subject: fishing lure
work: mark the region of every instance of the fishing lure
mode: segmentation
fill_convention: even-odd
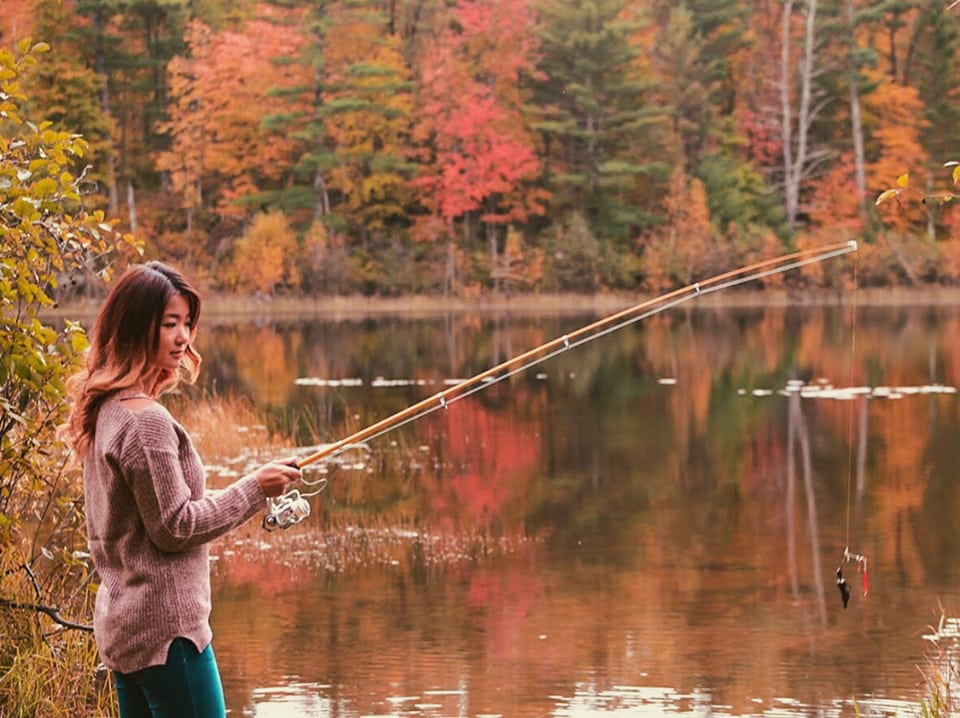
[[[610,315],[516,356],[352,434],[298,461],[299,468],[334,457],[364,441],[370,440],[439,409],[448,409],[450,404],[566,351],[635,323],[692,299],[856,251],[858,247],[856,240],[807,249],[778,257],[764,260],[685,286]],[[267,512],[263,520],[263,528],[270,531],[295,525],[309,516],[310,510],[306,498],[322,491],[323,485],[306,495],[293,491],[275,499],[267,499]]]
[[[856,562],[857,572],[862,575],[863,595],[865,598],[869,592],[868,568],[867,557],[863,555],[850,552],[849,548],[845,546],[840,564],[836,570],[836,574],[837,578],[836,582],[842,598],[844,609],[847,607],[851,594],[851,588],[844,578],[842,570],[844,564],[850,562]]]

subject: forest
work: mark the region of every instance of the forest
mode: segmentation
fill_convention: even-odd
[[[55,129],[81,135],[89,148],[73,169],[84,185],[84,202],[142,242],[147,256],[175,263],[216,291],[269,295],[377,295],[551,292],[658,291],[784,251],[851,239],[860,240],[857,282],[867,286],[956,285],[960,280],[960,232],[954,210],[955,129],[960,112],[960,9],[939,0],[4,0],[0,46],[12,48],[25,38],[50,46],[23,82],[31,117],[48,119]],[[805,277],[811,286],[843,282],[843,277]],[[80,280],[69,286],[78,293],[100,285]]]

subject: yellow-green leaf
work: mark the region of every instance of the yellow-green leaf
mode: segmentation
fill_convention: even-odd
[[[909,173],[904,173],[897,178],[896,182],[898,187],[905,188],[908,186],[909,178]]]
[[[875,206],[879,206],[879,205],[887,200],[900,194],[900,190],[894,189],[888,189],[881,193],[877,198],[875,202]]]

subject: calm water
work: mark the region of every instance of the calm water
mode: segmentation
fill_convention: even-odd
[[[327,474],[329,486],[313,499],[310,519],[288,530],[266,533],[252,523],[214,547],[214,632],[230,713],[235,716],[696,716],[809,716],[918,715],[932,643],[924,639],[945,608],[954,617],[960,604],[960,484],[960,408],[954,387],[960,386],[960,308],[860,308],[856,314],[835,308],[673,311],[578,348],[378,439]],[[206,387],[250,398],[273,421],[297,426],[304,446],[334,440],[465,378],[595,319],[456,316],[432,320],[274,323],[207,327],[202,339]],[[868,559],[869,595],[853,561],[841,566],[853,592],[845,610],[834,577],[846,546]]]

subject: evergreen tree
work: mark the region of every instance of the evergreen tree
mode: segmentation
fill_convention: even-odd
[[[332,141],[334,166],[329,170],[328,185],[337,188],[340,202],[333,210],[362,236],[396,224],[407,214],[411,200],[409,180],[413,173],[413,164],[408,160],[412,104],[411,83],[400,50],[400,38],[390,32],[389,18],[381,9],[381,3],[369,0],[336,0],[329,9],[329,17],[340,29],[325,42],[324,85],[325,89],[324,116],[326,129]]]
[[[655,160],[660,139],[657,135],[665,114],[650,100],[650,77],[643,75],[638,46],[630,38],[640,27],[624,0],[600,0],[584,3],[545,3],[540,6],[542,58],[539,68],[544,78],[538,85],[538,99],[545,116],[538,126],[544,141],[545,181],[559,208],[583,213],[598,238],[627,240],[651,221],[651,204],[644,185],[654,178],[664,179],[670,172]]]
[[[159,176],[154,167],[154,153],[165,148],[165,141],[157,127],[166,117],[168,98],[166,67],[171,58],[183,52],[185,24],[189,16],[190,0],[79,0],[75,11],[85,20],[75,26],[76,42],[85,52],[85,60],[104,80],[101,94],[101,110],[112,117],[117,125],[116,160],[117,184],[155,187]]]
[[[342,224],[331,212],[331,193],[326,179],[336,165],[332,142],[325,125],[326,103],[325,69],[327,35],[329,26],[328,11],[332,0],[318,0],[305,9],[301,25],[306,41],[298,53],[282,59],[286,62],[297,63],[305,68],[304,76],[308,82],[272,92],[271,111],[264,116],[263,125],[266,130],[294,138],[300,145],[299,158],[289,169],[288,181],[281,187],[262,196],[264,202],[292,215],[294,223],[303,226],[320,221],[334,229],[342,228]]]
[[[918,177],[918,183],[922,183],[931,190],[944,181],[946,174],[942,163],[959,158],[955,135],[960,122],[960,62],[957,57],[960,50],[960,30],[955,16],[939,4],[930,4],[918,15],[915,33],[914,52],[906,74],[913,79],[924,108],[923,117],[926,126],[922,139],[929,161],[924,169],[926,177]],[[939,207],[934,203],[927,205],[927,234],[933,240],[936,236],[936,223],[940,216]]]

